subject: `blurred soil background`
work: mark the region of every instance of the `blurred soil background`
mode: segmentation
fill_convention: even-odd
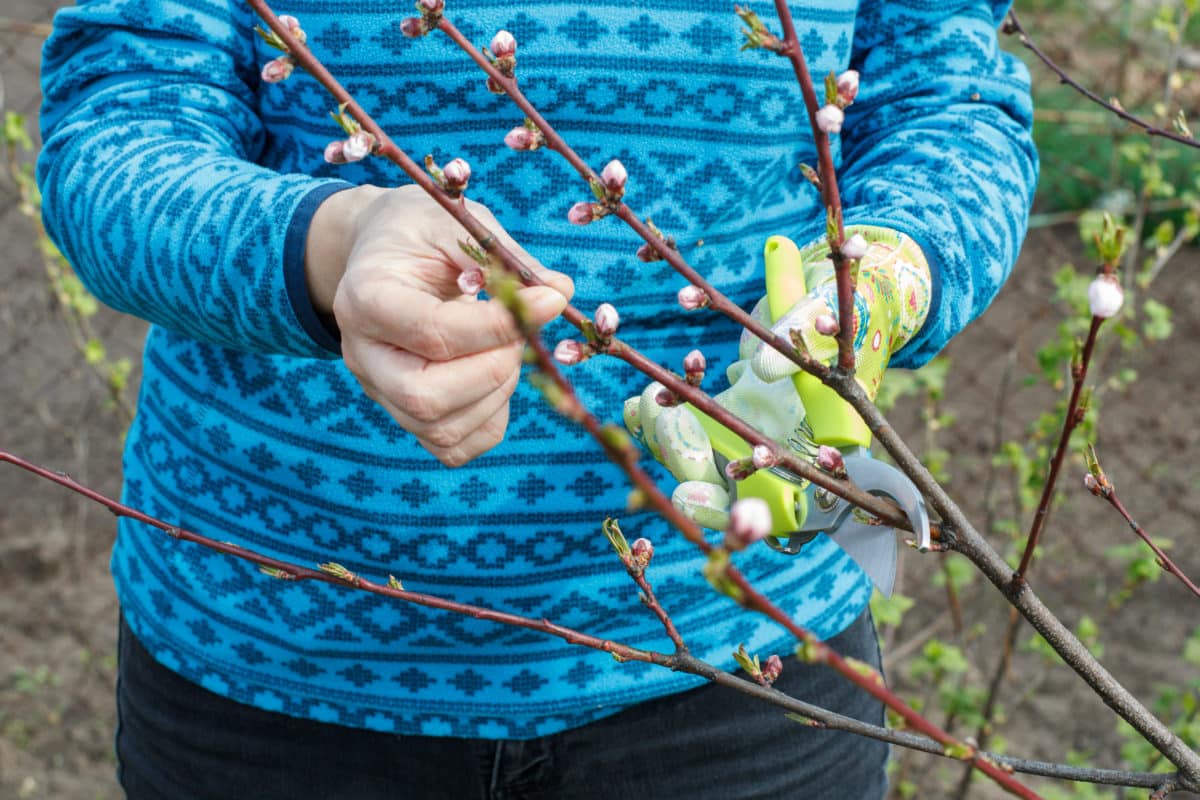
[[[1065,360],[1072,326],[1084,325],[1078,304],[1096,263],[1078,232],[1096,225],[1095,208],[1107,209],[1140,229],[1147,243],[1129,276],[1161,260],[1148,287],[1130,292],[1125,325],[1109,325],[1093,372],[1099,416],[1094,433],[1104,466],[1130,510],[1193,578],[1200,577],[1200,425],[1200,364],[1187,343],[1200,341],[1200,251],[1186,226],[1200,190],[1200,152],[1165,142],[1153,144],[1063,87],[1010,37],[1003,45],[1028,60],[1035,78],[1043,178],[1031,233],[1013,277],[988,313],[959,336],[934,368],[889,382],[897,398],[891,421],[944,477],[951,492],[1003,553],[1014,554],[1036,501],[1047,441],[1058,438],[1054,410],[1070,385]],[[109,513],[11,467],[0,469],[0,798],[117,799],[113,755],[116,604],[106,568],[115,523]],[[0,420],[4,447],[113,495],[119,491],[123,404],[135,397],[143,323],[101,308],[94,311],[62,280],[53,286],[17,181],[7,171],[0,181]],[[1082,490],[1083,461],[1076,450],[1068,461],[1032,583],[1045,601],[1100,654],[1109,670],[1195,744],[1200,736],[1196,699],[1200,673],[1200,601],[1159,570],[1114,511]],[[956,558],[905,553],[898,601],[879,609],[890,681],[958,735],[975,736],[987,688],[1003,651],[1008,605]],[[1181,108],[1200,118],[1200,18],[1171,33],[1184,0],[1041,0],[1017,4],[1024,23],[1045,50],[1101,96],[1118,96],[1125,107],[1165,119]],[[1043,655],[1024,626],[1000,691],[992,746],[1025,757],[1161,770],[1165,765],[1120,733],[1114,717],[1069,670]],[[0,65],[6,111],[24,115],[30,133],[36,128],[39,49],[57,1],[5,0],[0,15]],[[895,797],[958,797],[961,767],[938,758],[897,755],[893,781]],[[1148,794],[1033,780],[1047,798],[1144,797]],[[998,791],[977,778],[966,797],[999,798]]]

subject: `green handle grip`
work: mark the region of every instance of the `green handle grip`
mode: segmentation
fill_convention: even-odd
[[[807,502],[803,493],[804,485],[786,479],[768,470],[758,470],[737,484],[737,498],[758,497],[765,501],[770,511],[773,522],[773,534],[780,535],[799,530],[806,516]],[[714,451],[731,461],[751,456],[751,449],[747,443],[731,431],[694,407],[689,406],[708,435]]]
[[[792,378],[800,396],[817,443],[839,447],[856,446],[869,447],[871,434],[860,416],[842,398],[812,375],[801,371]],[[773,323],[808,293],[800,251],[789,238],[774,235],[764,245],[766,287],[770,319]],[[757,497],[767,502],[774,522],[773,533],[782,536],[800,530],[807,515],[807,502],[803,491],[807,483],[787,479],[769,470],[758,470],[737,484],[738,498]],[[752,449],[741,438],[699,410],[689,406],[708,435],[714,451],[731,461],[749,457]]]
[[[868,448],[872,439],[869,429],[858,413],[832,389],[807,372],[798,372],[792,377],[817,444],[829,445],[841,449],[853,446]],[[789,310],[807,294],[804,272],[800,251],[790,239],[782,236],[773,236],[767,240],[764,250],[766,288],[771,320],[775,321]]]

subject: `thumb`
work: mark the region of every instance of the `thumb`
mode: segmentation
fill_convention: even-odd
[[[824,317],[831,317],[836,320],[836,313],[821,289],[801,300],[780,318],[772,327],[773,332],[789,340],[793,331],[798,331],[810,355],[818,361],[825,362],[837,354],[837,343],[834,337],[819,333],[817,329],[818,320]],[[774,382],[799,372],[800,367],[770,345],[764,343],[759,345],[751,361],[752,370],[763,381]]]

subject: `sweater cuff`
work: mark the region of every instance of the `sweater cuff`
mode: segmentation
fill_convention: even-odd
[[[285,236],[283,255],[284,259],[283,265],[286,291],[292,310],[301,326],[317,345],[336,355],[341,355],[340,333],[332,317],[324,317],[315,311],[308,289],[305,270],[305,256],[308,232],[312,218],[322,202],[335,193],[353,188],[353,184],[342,182],[330,182],[317,186],[301,199],[294,212]]]

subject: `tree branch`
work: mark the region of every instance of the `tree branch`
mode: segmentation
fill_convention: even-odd
[[[1102,107],[1116,116],[1143,130],[1147,135],[1170,140],[1191,147],[1200,148],[1200,141],[1194,137],[1166,130],[1145,121],[1126,110],[1116,102],[1107,101],[1082,85],[1073,78],[1041,49],[1035,43],[1021,24],[1014,11],[1010,10],[1002,29],[1007,34],[1016,34],[1021,44],[1032,52],[1053,72],[1058,76],[1060,83],[1067,85],[1092,102]]]

